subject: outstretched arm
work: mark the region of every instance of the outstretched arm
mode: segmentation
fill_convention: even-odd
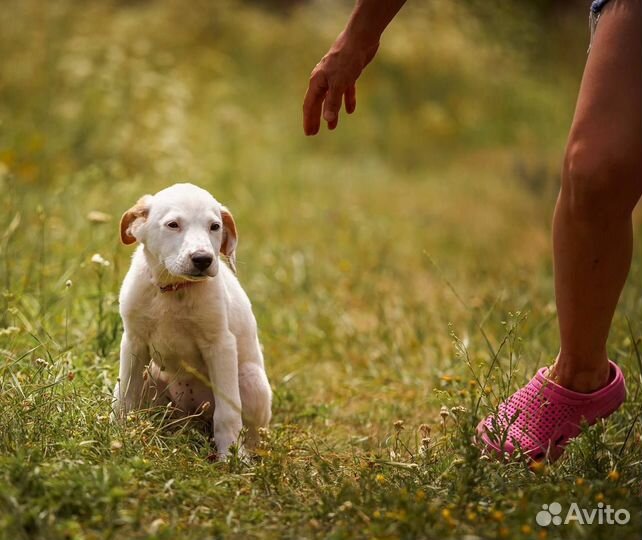
[[[331,130],[337,126],[342,100],[345,100],[346,112],[350,114],[356,109],[356,81],[363,70],[372,59],[378,48],[381,34],[403,5],[406,0],[357,0],[357,4],[345,28],[337,38],[328,52],[312,71],[303,107],[304,121],[304,131],[306,135],[314,135],[319,131],[321,114]]]

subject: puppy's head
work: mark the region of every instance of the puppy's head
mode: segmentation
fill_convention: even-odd
[[[222,253],[228,257],[231,268],[235,271],[235,251],[237,243],[237,230],[231,213],[206,191],[191,184],[176,184],[153,195],[145,195],[130,209],[123,215],[120,225],[121,240],[125,244],[131,244],[137,241],[143,244],[145,248],[156,260],[161,267],[173,276],[191,280],[198,280],[215,276],[218,271],[218,252]]]

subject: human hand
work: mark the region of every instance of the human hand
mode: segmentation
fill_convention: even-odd
[[[328,52],[315,67],[311,74],[303,106],[303,115],[304,131],[306,135],[316,135],[319,130],[322,112],[329,129],[332,130],[336,128],[342,103],[344,101],[347,114],[353,113],[356,107],[356,82],[361,73],[375,55],[379,45],[378,40],[370,43],[349,40],[344,31],[337,39]]]

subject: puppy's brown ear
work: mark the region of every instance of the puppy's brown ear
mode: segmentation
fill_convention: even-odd
[[[136,238],[133,234],[132,229],[133,224],[139,219],[145,220],[149,214],[149,210],[152,197],[151,195],[143,195],[135,205],[123,214],[120,223],[120,234],[121,240],[126,246],[136,242]]]
[[[238,240],[237,228],[232,215],[226,207],[222,206],[221,209],[221,215],[223,223],[223,237],[221,245],[220,252],[228,257],[229,264],[234,273],[236,274],[236,260],[235,253]]]

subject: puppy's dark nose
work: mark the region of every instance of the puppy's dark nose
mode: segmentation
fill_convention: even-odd
[[[202,271],[207,269],[211,265],[213,261],[213,256],[205,252],[196,252],[191,255],[191,260],[193,264],[197,269]]]

